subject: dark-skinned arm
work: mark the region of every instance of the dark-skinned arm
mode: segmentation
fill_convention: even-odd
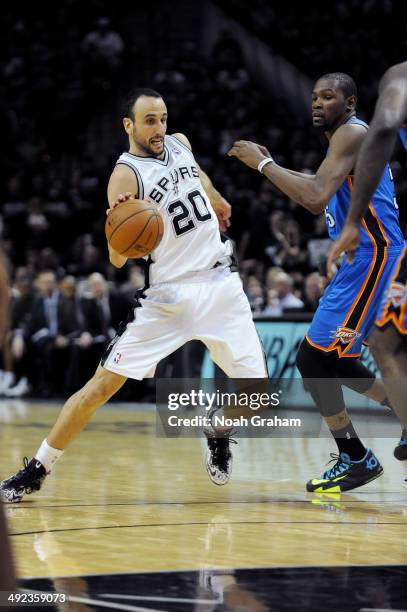
[[[355,169],[354,186],[350,208],[347,221],[352,224],[359,225],[367,209],[369,203],[379,183],[394,147],[399,129],[402,123],[406,121],[407,115],[407,61],[400,65],[392,68],[386,72],[380,85],[380,94],[376,107],[373,119],[366,138],[361,148]]]
[[[407,117],[407,61],[389,69],[382,78],[379,87],[379,97],[372,122],[360,151],[355,170],[354,185],[348,216],[340,235],[335,242],[328,256],[327,268],[330,278],[335,274],[335,263],[343,251],[347,252],[347,262],[352,263],[356,251],[360,243],[360,225],[375,190],[383,174],[386,164],[390,157],[397,137],[398,130]]]
[[[284,168],[273,162],[266,165],[263,170],[263,174],[278,188],[290,198],[314,214],[322,213],[329,201],[349,174],[354,166],[362,142],[367,130],[362,126],[354,125],[344,125],[338,128],[331,139],[329,154],[322,163],[314,176],[303,173],[295,173]],[[233,145],[228,154],[236,157],[252,168],[257,168],[259,162],[267,157],[262,151],[262,147],[246,141],[239,141]]]

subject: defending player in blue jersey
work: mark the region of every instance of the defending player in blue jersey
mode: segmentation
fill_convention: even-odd
[[[342,382],[371,398],[384,403],[388,403],[384,386],[359,360],[362,342],[368,337],[375,320],[382,293],[404,243],[398,220],[398,214],[390,171],[386,167],[372,201],[364,217],[361,244],[352,267],[345,263],[325,291],[307,334],[297,354],[297,365],[338,446],[339,454],[333,467],[317,478],[307,482],[307,491],[346,491],[360,486],[380,476],[383,470],[376,456],[358,438],[345,407],[342,390]],[[312,115],[314,127],[324,132],[329,142],[327,155],[315,175],[302,174],[278,166],[264,147],[245,141],[236,142],[229,153],[263,174],[277,187],[293,200],[315,214],[325,212],[329,234],[334,240],[341,230],[348,211],[352,190],[352,174],[360,147],[367,134],[367,125],[356,118],[357,91],[353,79],[344,73],[329,73],[316,82],[312,95]],[[320,383],[320,379],[329,379],[329,384]]]
[[[384,74],[379,87],[380,94],[370,129],[359,155],[355,174],[355,187],[352,197],[349,213],[341,234],[334,245],[328,260],[328,269],[332,270],[333,263],[343,251],[347,251],[348,267],[353,271],[353,265],[348,264],[357,259],[357,254],[363,239],[360,226],[371,204],[371,197],[379,182],[395,144],[398,134],[407,150],[407,61],[392,67]],[[384,293],[374,329],[369,339],[372,351],[383,376],[388,396],[396,413],[404,426],[403,435],[394,455],[399,459],[407,459],[407,271],[407,246],[403,251],[389,279]]]

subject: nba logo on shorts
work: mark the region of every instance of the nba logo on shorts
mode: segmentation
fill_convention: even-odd
[[[113,362],[116,364],[118,364],[122,357],[122,354],[119,352],[117,352],[114,357]]]

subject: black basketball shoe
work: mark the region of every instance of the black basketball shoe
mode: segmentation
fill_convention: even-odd
[[[233,428],[225,429],[214,428],[212,424],[203,429],[207,440],[208,447],[206,454],[206,468],[209,476],[213,483],[217,485],[224,485],[229,481],[232,470],[233,457],[230,448],[230,442],[237,444],[236,440],[231,437],[233,433]],[[219,408],[215,408],[208,412],[208,417],[212,423],[212,418]]]
[[[24,467],[16,474],[5,480],[0,482],[0,499],[6,503],[16,503],[20,502],[25,494],[30,494],[41,489],[42,483],[46,476],[46,471],[42,463],[34,458],[29,461],[26,456],[23,461]]]
[[[400,439],[397,445],[394,450],[394,454],[395,458],[401,461],[407,460],[407,430],[404,428]]]
[[[383,473],[383,469],[379,461],[372,451],[368,449],[363,459],[359,461],[351,461],[349,455],[342,453],[338,455],[331,453],[332,460],[336,461],[333,467],[328,470],[319,478],[308,481],[306,485],[307,492],[321,492],[339,493],[357,488],[377,478]]]

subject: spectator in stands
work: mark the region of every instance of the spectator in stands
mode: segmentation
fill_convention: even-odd
[[[315,219],[313,237],[308,242],[309,265],[311,269],[319,269],[322,258],[326,257],[328,251],[331,247],[332,242],[327,235],[325,215],[320,215]]]
[[[275,280],[278,275],[283,272],[284,272],[283,268],[276,266],[267,269],[265,276],[265,287],[267,290],[276,288],[275,287]]]
[[[38,295],[32,306],[30,323],[28,329],[28,339],[32,346],[36,360],[37,379],[39,390],[44,397],[53,394],[60,395],[70,390],[70,378],[72,362],[72,353],[71,348],[74,340],[80,336],[81,330],[75,303],[62,295],[57,286],[56,276],[53,271],[44,270],[38,276],[36,280]]]
[[[322,283],[321,285],[322,278],[318,272],[313,272],[307,276],[305,280],[304,293],[304,308],[305,312],[313,313],[317,309],[319,301],[322,291]]]
[[[264,292],[261,283],[256,276],[252,275],[248,277],[245,287],[245,292],[248,298],[251,309],[253,313],[257,313],[261,312],[264,304]]]
[[[47,245],[48,239],[48,232],[50,225],[44,210],[44,203],[39,196],[32,196],[28,202],[28,213],[27,224],[30,238],[29,239],[31,245],[36,248],[40,248]]]
[[[35,295],[32,278],[26,268],[21,267],[16,270],[14,285],[12,291],[10,310],[10,328],[4,340],[3,351],[4,372],[1,372],[0,383],[0,393],[8,397],[21,397],[27,394],[31,387],[29,381],[32,377],[30,355],[25,341]]]
[[[296,269],[306,269],[308,256],[303,244],[298,223],[295,219],[289,219],[285,222],[282,234],[282,249],[279,254],[280,264],[287,272]]]
[[[95,29],[89,32],[84,38],[82,42],[81,47],[87,63],[87,72],[91,77],[99,79],[110,86],[119,72],[121,66],[124,49],[124,41],[119,33],[111,29],[110,24],[110,19],[106,16],[100,16],[95,23]]]
[[[109,290],[108,285],[103,275],[97,272],[89,275],[88,282],[90,295],[82,299],[82,305],[84,316],[84,324],[85,328],[92,336],[96,340],[103,343],[112,339],[115,335],[120,322],[126,318],[131,304],[125,296],[113,290]]]
[[[123,284],[120,291],[126,297],[129,302],[131,302],[136,292],[144,287],[145,281],[145,276],[142,267],[138,265],[134,265],[129,268],[128,274],[128,278],[127,282]]]
[[[279,272],[274,279],[274,286],[268,290],[266,308],[262,311],[262,315],[275,316],[280,316],[287,312],[300,311],[304,305],[300,299],[293,294],[293,278],[284,272]]]

